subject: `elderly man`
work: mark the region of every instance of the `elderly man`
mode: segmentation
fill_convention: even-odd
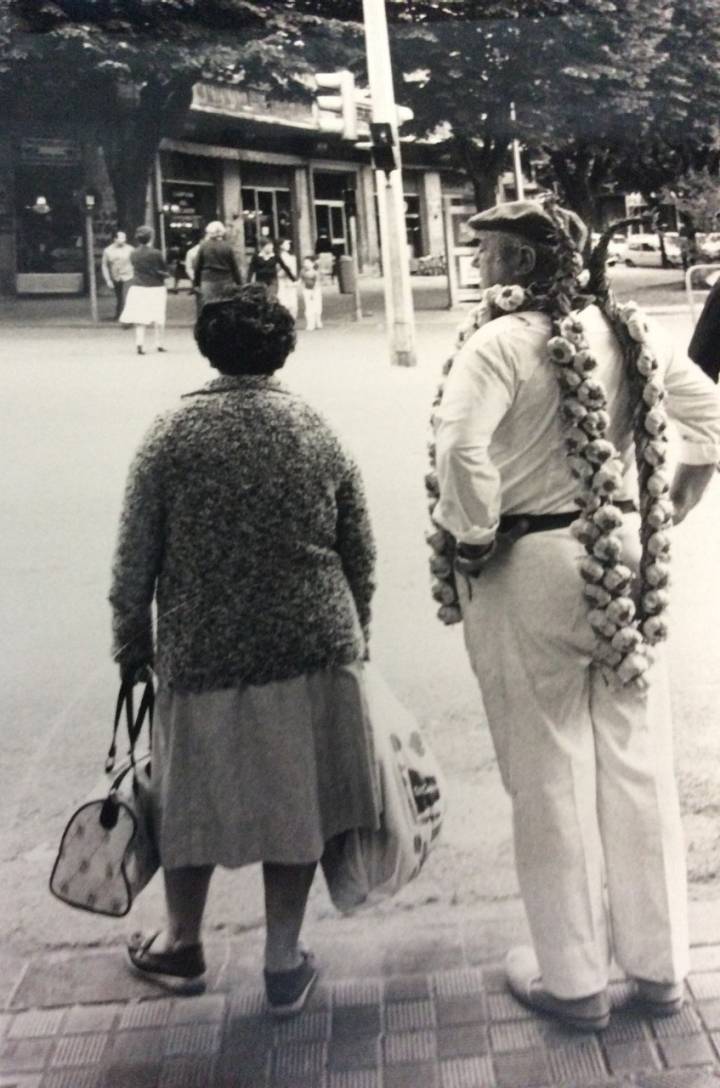
[[[479,239],[476,261],[482,286],[516,285],[502,297],[524,299],[520,307],[483,324],[467,339],[454,360],[436,416],[436,452],[439,499],[432,518],[457,541],[455,571],[467,650],[481,689],[502,778],[512,799],[516,865],[534,947],[512,950],[506,964],[510,988],[521,1001],[583,1030],[602,1030],[609,1021],[608,972],[611,955],[637,984],[638,996],[654,1016],[679,1010],[688,960],[685,866],[678,800],[672,765],[670,704],[661,649],[657,647],[643,684],[621,685],[594,656],[596,645],[579,570],[584,551],[569,525],[579,516],[579,485],[566,444],[568,433],[562,419],[563,387],[548,353],[554,314],[548,299],[574,266],[576,280],[586,233],[577,216],[524,200],[497,206],[469,220]],[[626,355],[603,306],[576,295],[580,315],[569,327],[582,345],[575,366],[594,366],[604,395],[602,456],[613,442],[621,487],[613,499],[621,562],[637,573],[640,547],[633,437],[633,390]],[[700,499],[720,454],[720,401],[715,387],[670,341],[649,331],[648,359],[654,351],[658,394],[680,431],[680,461],[668,493],[667,518],[679,522]],[[588,572],[599,578],[605,569],[591,558]],[[574,389],[580,379],[565,375],[564,382]],[[576,426],[576,441],[587,441]]]

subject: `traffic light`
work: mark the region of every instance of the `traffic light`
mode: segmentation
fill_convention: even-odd
[[[357,141],[358,129],[355,83],[353,74],[346,70],[331,73],[316,73],[315,78],[318,87],[336,90],[339,94],[329,95],[317,95],[317,105],[321,113],[318,119],[320,130],[339,134],[343,140]],[[337,115],[335,116],[323,116],[322,112]]]
[[[394,148],[395,142],[392,126],[387,122],[370,123],[371,139],[371,153],[375,169],[384,171],[387,176],[398,167]]]

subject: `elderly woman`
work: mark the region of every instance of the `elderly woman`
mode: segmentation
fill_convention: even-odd
[[[221,221],[213,221],[206,227],[205,240],[201,243],[195,260],[193,279],[194,285],[199,294],[201,304],[221,298],[229,290],[243,282],[234,249],[226,239],[226,228]]]
[[[378,826],[378,795],[371,739],[361,684],[373,588],[374,547],[359,473],[322,417],[273,377],[295,345],[293,318],[262,287],[248,286],[204,307],[195,330],[199,349],[221,374],[152,425],[130,469],[113,570],[114,653],[124,675],[136,677],[152,665],[159,681],[152,764],[159,850],[165,879],[167,922],[161,933],[133,939],[127,951],[132,970],[178,992],[198,992],[203,986],[202,916],[213,868],[263,863],[266,913],[265,980],[269,1007],[279,1015],[300,1011],[317,976],[312,957],[298,942],[312,876],[328,841],[349,828]],[[152,602],[157,607],[157,640],[153,649]]]

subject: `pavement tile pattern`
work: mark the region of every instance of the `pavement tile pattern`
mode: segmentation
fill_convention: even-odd
[[[396,961],[387,977],[321,980],[305,1011],[293,1020],[276,1022],[266,1014],[262,989],[229,983],[227,972],[219,972],[206,994],[188,998],[161,996],[136,981],[129,986],[119,967],[119,952],[79,953],[63,987],[56,984],[54,996],[47,984],[48,966],[40,959],[24,966],[0,1016],[0,1088],[631,1088],[720,1088],[720,945],[695,948],[684,1010],[672,1018],[652,1021],[633,1003],[631,986],[619,979],[612,984],[613,1015],[607,1032],[582,1036],[554,1021],[536,1016],[511,998],[498,965],[442,968],[429,972],[399,973]],[[79,976],[85,981],[79,992],[96,996],[80,1002],[72,991]],[[58,980],[61,961],[48,974]]]

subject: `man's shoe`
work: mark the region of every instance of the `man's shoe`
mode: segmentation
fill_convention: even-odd
[[[264,977],[268,1006],[272,1014],[280,1019],[296,1015],[302,1011],[317,980],[318,974],[312,953],[308,950],[303,950],[301,963],[294,969],[280,972],[264,970]]]
[[[637,996],[638,1001],[649,1014],[654,1017],[666,1017],[674,1015],[680,1012],[684,1003],[684,983],[661,983],[636,978]]]
[[[604,990],[591,996],[575,999],[562,999],[554,996],[543,988],[540,970],[533,950],[527,946],[510,950],[506,958],[505,967],[509,987],[513,995],[522,1003],[533,1010],[554,1016],[577,1030],[591,1032],[602,1031],[608,1027],[610,1016],[610,1003],[608,991]]]

